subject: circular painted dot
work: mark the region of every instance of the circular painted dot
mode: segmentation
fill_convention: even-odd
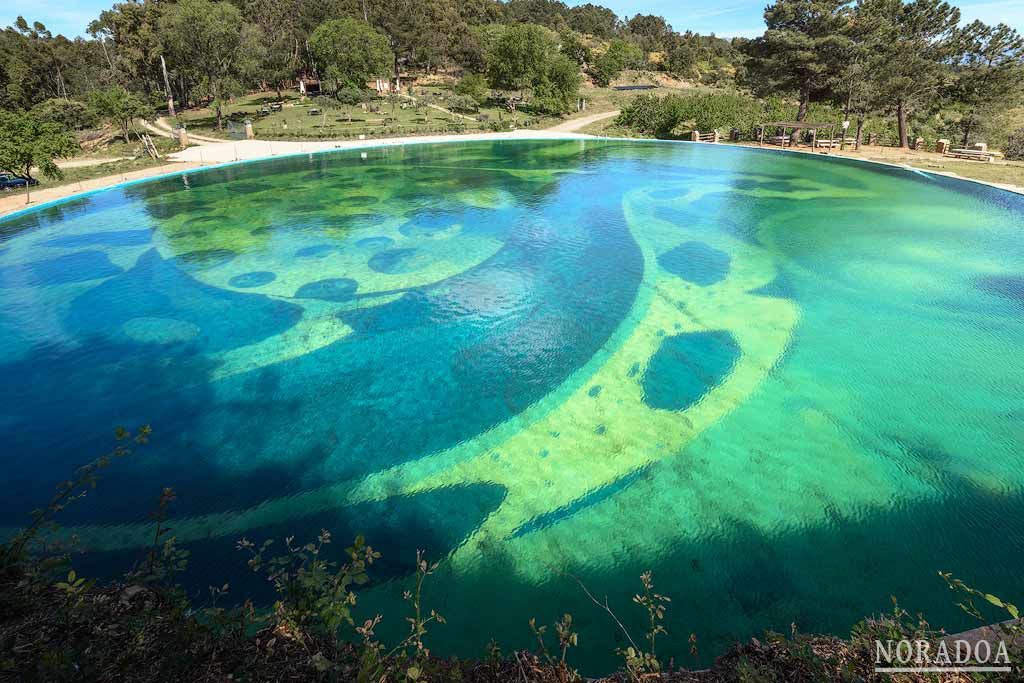
[[[336,245],[325,244],[321,245],[315,245],[303,248],[295,252],[295,256],[301,258],[323,258],[332,252],[339,249]]]
[[[371,269],[377,272],[389,274],[394,274],[406,271],[410,260],[418,250],[406,247],[406,249],[393,249],[379,252],[375,254],[368,260],[368,264]]]
[[[189,322],[175,319],[154,317],[137,317],[126,321],[122,326],[123,333],[135,342],[150,344],[170,344],[190,341],[199,335],[200,329],[195,325]]]
[[[265,285],[275,280],[276,276],[273,272],[267,271],[255,271],[238,275],[230,279],[228,283],[231,286],[237,288],[251,288]]]

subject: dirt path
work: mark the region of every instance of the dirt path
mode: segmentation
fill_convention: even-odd
[[[147,130],[167,138],[176,139],[171,126],[162,116],[153,123],[142,119],[141,123]],[[225,142],[225,139],[220,139],[194,134],[190,132],[188,135],[190,142],[219,143]]]
[[[547,128],[545,130],[557,132],[575,132],[593,123],[614,117],[621,113],[617,110],[608,112],[604,112],[573,119],[563,122]]]

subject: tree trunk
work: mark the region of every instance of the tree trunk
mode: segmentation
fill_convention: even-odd
[[[805,121],[807,114],[809,97],[809,93],[805,92],[801,92],[799,105],[796,120],[797,122],[801,122]],[[790,145],[795,146],[799,140],[800,129],[795,128],[790,137]]]
[[[862,135],[862,131],[864,120],[862,116],[858,116],[856,129],[855,140],[855,148],[858,152],[861,144]]]
[[[907,113],[903,100],[897,100],[897,118],[899,146],[904,149],[909,149],[907,123]]]
[[[962,142],[962,147],[967,148],[969,144],[969,137],[971,129],[971,121],[969,118],[966,122]]]

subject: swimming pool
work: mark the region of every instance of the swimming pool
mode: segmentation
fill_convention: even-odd
[[[436,652],[479,656],[492,636],[508,647],[529,644],[528,618],[549,622],[571,611],[582,635],[576,664],[594,672],[613,666],[616,629],[559,570],[578,576],[639,632],[642,617],[630,602],[642,570],[653,569],[659,591],[672,597],[666,647],[684,663],[688,634],[696,631],[705,662],[733,640],[769,628],[845,632],[857,618],[888,608],[890,595],[951,629],[966,625],[935,572],[945,569],[998,596],[1018,597],[1024,511],[1024,198],[971,183],[837,159],[720,146],[602,140],[425,144],[283,158],[193,172],[91,194],[0,221],[0,422],[6,475],[0,485],[0,527],[17,526],[73,468],[108,450],[115,425],[153,424],[152,444],[104,473],[99,489],[64,518],[90,551],[75,563],[88,576],[125,569],[150,539],[146,516],[165,485],[176,488],[173,531],[193,556],[184,580],[197,594],[228,581],[236,595],[267,593],[233,546],[239,537],[311,539],[322,527],[333,531],[338,551],[358,532],[385,555],[360,605],[385,615],[384,637],[403,631],[401,591],[418,547],[444,561],[427,600],[450,620],[430,634]]]

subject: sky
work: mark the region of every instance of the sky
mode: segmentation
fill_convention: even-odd
[[[609,7],[621,16],[631,16],[638,13],[663,15],[677,31],[691,30],[702,33],[712,33],[724,37],[760,35],[763,31],[762,11],[769,0],[721,0],[717,4],[704,0],[589,0]],[[113,4],[114,0],[9,0],[0,5],[0,25],[10,25],[20,13],[30,22],[41,21],[55,34],[62,33],[70,37],[84,35],[88,23]],[[1024,32],[1024,0],[952,0],[960,7],[965,21],[979,19],[990,24],[1004,22]],[[588,0],[568,0],[569,5],[583,4]]]

